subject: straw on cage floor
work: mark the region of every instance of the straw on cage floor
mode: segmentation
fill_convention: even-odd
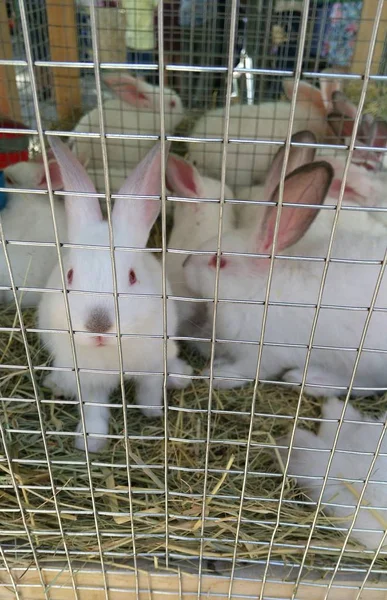
[[[123,554],[132,555],[131,526],[133,521],[137,555],[163,553],[165,546],[165,464],[167,464],[169,550],[176,555],[199,557],[207,428],[208,387],[206,383],[197,381],[184,391],[173,391],[169,396],[167,457],[165,453],[165,430],[163,420],[147,420],[134,405],[131,384],[127,386],[130,469],[133,513],[130,512],[125,445],[123,438],[122,400],[118,390],[112,398],[111,434],[115,437],[101,454],[92,456],[91,472],[100,531],[107,564],[119,561]],[[17,483],[21,486],[21,500],[35,544],[46,560],[63,558],[63,548],[53,501],[31,379],[28,372],[21,333],[2,333],[0,337],[0,354],[2,361],[22,368],[3,369],[0,383],[3,397],[14,400],[2,400],[2,418],[7,442]],[[204,534],[204,555],[232,558],[245,462],[252,394],[252,387],[213,393]],[[238,560],[265,557],[276,518],[281,484],[281,463],[271,446],[275,438],[290,431],[299,394],[278,386],[259,386],[238,548]],[[76,402],[51,402],[52,394],[41,386],[45,372],[36,370],[50,458],[63,525],[72,553],[82,552],[85,559],[98,557],[98,547],[84,453],[74,450],[74,432],[79,418]],[[299,503],[303,498],[292,480],[287,480],[280,525],[274,548],[275,555],[297,561],[301,557],[314,515],[313,508]],[[0,463],[0,529],[13,532],[2,536],[3,544],[28,544],[20,517],[16,496],[8,485],[12,484],[7,464],[3,459]],[[334,562],[343,540],[339,532],[326,530],[323,526],[332,525],[332,521],[320,513],[312,545],[313,564],[321,556]],[[302,418],[316,418],[320,415],[319,401],[303,398],[300,423],[308,427],[316,427],[316,423]],[[48,358],[41,349],[37,335],[30,332],[28,336],[34,366],[47,364]],[[3,310],[0,315],[0,327],[17,326],[13,310]],[[25,327],[34,327],[34,312],[28,309],[24,313]],[[355,545],[348,545],[346,556],[359,560]],[[372,410],[378,412],[386,406],[386,400],[372,402]],[[367,400],[357,406],[371,408]]]

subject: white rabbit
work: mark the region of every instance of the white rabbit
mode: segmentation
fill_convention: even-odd
[[[232,105],[230,109],[229,138],[233,140],[237,139],[283,141],[287,136],[291,104],[288,102],[266,102],[259,105]],[[321,90],[302,81],[299,85],[293,128],[293,132],[308,129],[316,134],[318,141],[323,141],[328,138],[332,144],[336,138],[327,121],[327,116],[333,109],[331,98],[333,91],[340,87],[340,82],[333,80],[321,79]],[[226,183],[235,188],[251,185],[264,179],[273,157],[278,147],[272,144],[233,143],[227,145],[227,160]],[[213,142],[191,142],[189,146],[190,158],[204,174],[220,178],[222,153],[222,143]],[[191,134],[193,138],[218,138],[223,136],[224,124],[224,108],[218,108],[208,112],[196,122]],[[289,99],[293,94],[294,80],[284,80],[284,88]]]
[[[387,184],[387,172],[381,168],[387,154],[376,150],[385,147],[387,136],[387,122],[378,120],[369,115],[364,114],[356,142],[356,149],[354,150],[345,185],[344,198],[344,204],[357,203],[363,206],[374,208],[387,208],[386,188]],[[340,190],[346,159],[342,156],[336,156],[328,159],[335,170],[335,177],[329,193],[331,199],[337,199]],[[377,211],[369,211],[367,215],[379,223],[387,227],[387,212]],[[346,135],[351,135],[353,128],[353,121],[349,120],[346,124]],[[362,145],[368,148],[361,149]],[[376,148],[373,152],[370,148]],[[372,227],[376,227],[373,222]]]
[[[293,171],[285,180],[283,203],[275,250],[276,256],[271,287],[260,373],[260,379],[266,380],[281,376],[283,381],[299,384],[302,380],[304,366],[322,275],[328,242],[324,235],[305,235],[317,214],[316,208],[323,202],[333,177],[333,168],[327,162],[314,162]],[[317,347],[312,350],[307,376],[306,392],[316,395],[337,395],[344,392],[349,383],[367,311],[354,309],[369,306],[385,252],[385,235],[376,235],[349,231],[344,227],[334,239],[331,258],[376,261],[370,264],[348,263],[344,261],[330,262],[313,344]],[[240,229],[224,236],[219,276],[219,301],[216,325],[217,339],[236,341],[217,343],[215,367],[216,386],[228,388],[244,385],[242,379],[251,379],[255,377],[264,303],[270,263],[267,257],[272,251],[277,210],[275,205],[266,207],[264,216],[256,229]],[[358,366],[353,393],[364,395],[366,391],[387,388],[387,377],[384,354],[376,352],[363,352]],[[185,273],[188,284],[198,296],[205,298],[213,296],[215,272],[213,256],[197,255],[188,258],[185,264]],[[375,311],[372,316],[365,342],[366,348],[385,350],[384,333],[387,317],[383,311]],[[383,277],[376,307],[385,306],[387,299],[387,278]],[[231,252],[258,254],[263,257],[234,256],[226,254]],[[280,200],[278,187],[269,199],[276,204]],[[293,257],[311,258],[316,260],[302,260]],[[284,253],[293,259],[281,258]],[[313,206],[300,208],[297,204]],[[318,218],[314,224],[316,232]]]
[[[201,176],[193,165],[179,156],[170,154],[168,158],[166,180],[168,187],[175,196],[195,199],[218,200],[218,202],[174,202],[174,222],[168,245],[169,248],[188,251],[197,250],[206,240],[217,237],[219,218],[219,204],[221,189],[221,183],[211,178]],[[189,330],[191,336],[200,336],[200,324],[208,307],[201,303],[178,301],[179,330],[187,335]],[[192,291],[188,288],[184,278],[183,264],[188,254],[173,253],[169,252],[167,256],[167,272],[173,295],[187,298],[192,296]],[[224,204],[222,234],[235,228],[235,216],[233,204]],[[232,200],[234,196],[230,188],[226,184],[224,194],[226,200]],[[216,243],[205,249],[216,251]]]
[[[26,161],[22,161],[6,167],[4,171],[6,183],[8,187],[32,189],[47,189],[47,180],[43,162],[43,156],[40,154]],[[46,151],[53,188],[56,190],[61,189],[62,183],[60,171],[59,167],[51,150]]]
[[[387,207],[386,197],[382,192],[382,188],[385,177],[383,173],[376,171],[369,171],[365,166],[352,162],[349,168],[349,172],[346,181],[342,206],[347,207]],[[270,197],[279,181],[285,152],[282,146],[274,158],[269,172],[265,184],[239,189],[238,200],[254,201],[241,204],[238,208],[238,226],[242,228],[255,228],[264,218],[266,209],[265,200]],[[308,232],[307,237],[324,237],[327,242],[332,228],[335,212],[332,208],[336,206],[343,179],[346,157],[342,156],[328,157],[326,159],[336,171],[324,205],[332,209],[321,210],[315,221]],[[350,231],[356,231],[381,235],[386,234],[387,214],[380,212],[370,212],[344,209],[340,212],[338,228],[339,233],[344,228]],[[311,147],[302,148],[291,146],[286,168],[286,175],[302,165],[315,161],[316,149]],[[303,131],[293,135],[291,141],[295,143],[316,144],[316,138],[311,132]],[[371,155],[370,151],[355,150],[353,156],[355,161],[369,159]]]
[[[322,497],[322,510],[333,517],[337,526],[346,530],[351,526],[355,510],[377,446],[387,414],[379,419],[368,418],[348,404],[345,414],[333,460],[329,472],[329,478]],[[291,453],[288,475],[296,478],[299,485],[312,500],[318,501],[338,425],[338,421],[342,415],[344,404],[336,398],[332,398],[323,403],[321,418],[337,422],[322,422],[317,435],[303,429],[297,428]],[[352,538],[371,550],[377,549],[387,526],[387,456],[379,456],[374,466],[351,534]],[[385,436],[379,453],[387,453],[387,437]],[[288,448],[279,450],[283,456],[287,456]],[[289,436],[278,442],[289,444]],[[354,423],[346,421],[358,421]]]
[[[116,200],[112,214],[115,250],[119,312],[124,371],[137,381],[136,399],[143,413],[149,416],[161,416],[163,388],[163,324],[162,275],[160,262],[149,252],[129,251],[124,248],[144,249],[152,226],[160,210],[160,200],[123,198]],[[89,451],[99,451],[104,445],[109,426],[109,409],[107,405],[110,393],[119,383],[119,369],[110,249],[72,247],[67,250],[63,258],[67,282],[68,297],[81,385],[87,434],[100,434],[88,436]],[[39,305],[39,327],[45,331],[41,333],[42,340],[52,355],[54,367],[71,369],[60,371],[54,370],[45,380],[46,385],[69,396],[77,396],[77,390],[69,335],[46,331],[69,330],[62,291],[44,295]],[[69,237],[71,244],[109,247],[108,223],[103,220],[98,198],[74,196],[65,196],[65,203]],[[160,144],[156,144],[123,184],[119,194],[159,195],[161,186],[161,161]],[[95,194],[95,188],[87,174],[68,147],[54,137],[51,144],[61,169],[65,190]],[[168,340],[168,370],[172,373],[191,375],[192,368],[177,357],[178,348],[175,341]],[[177,326],[176,303],[169,301],[168,306],[168,335],[174,335]],[[48,281],[48,288],[62,290],[59,268],[55,267]],[[170,376],[168,384],[185,388],[190,379]],[[80,435],[76,440],[76,447],[82,449],[86,443]],[[82,372],[82,368],[107,372]],[[80,423],[78,432],[82,431]]]
[[[117,97],[104,103],[105,134],[160,135],[160,92],[159,88],[128,75],[112,75],[103,80]],[[134,167],[154,144],[156,140],[148,139],[121,139],[107,138],[107,154],[110,167],[129,170]],[[85,153],[90,159],[90,170],[103,169],[101,142],[99,138],[88,138],[72,137],[73,150],[78,155]],[[165,125],[167,134],[172,134],[184,115],[184,111],[181,100],[175,92],[168,88],[164,88]],[[74,131],[79,133],[83,132],[100,133],[99,110],[95,108],[81,118]]]
[[[54,227],[49,199],[47,194],[36,194],[17,192],[12,192],[12,187],[47,190],[47,182],[43,162],[39,160],[35,161],[21,162],[5,168],[5,177],[7,185],[10,189],[6,206],[0,213],[0,218],[5,239],[9,241],[43,243],[48,242],[55,243]],[[57,260],[57,250],[55,246],[19,245],[9,243],[7,246],[14,282],[17,287],[43,288],[46,281]],[[56,197],[54,201],[54,208],[56,221],[61,242],[67,242],[66,233],[66,222],[63,201]],[[0,247],[0,287],[10,288],[11,282],[3,247]],[[17,295],[23,307],[34,306],[38,303],[41,297],[41,292],[23,291]],[[62,189],[62,181],[57,163],[50,156],[49,168],[53,190]],[[0,303],[12,302],[14,298],[11,289],[0,289]]]

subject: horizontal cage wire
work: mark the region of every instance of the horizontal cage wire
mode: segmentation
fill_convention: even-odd
[[[123,597],[220,598],[373,598],[387,591],[387,491],[386,266],[387,75],[386,71],[387,5],[383,0],[170,0],[8,0],[0,5],[0,525],[0,598],[59,600],[63,598],[110,600]]]

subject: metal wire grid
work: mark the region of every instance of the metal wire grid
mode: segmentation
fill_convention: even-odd
[[[58,432],[50,432],[45,430],[44,424],[41,419],[41,432],[46,454],[47,464],[50,477],[50,486],[34,486],[34,489],[50,489],[55,503],[54,511],[57,515],[58,523],[58,531],[61,537],[64,551],[59,551],[66,559],[69,572],[72,573],[72,551],[68,549],[66,538],[63,527],[61,514],[65,511],[56,500],[57,493],[60,491],[55,484],[54,478],[51,470],[54,463],[50,459],[49,452],[46,442],[47,436],[54,433],[58,436]],[[7,442],[4,428],[1,427],[2,440],[4,445],[7,464],[13,484],[6,487],[14,490],[19,502],[20,512],[31,552],[37,569],[41,576],[41,584],[44,590],[45,597],[49,598],[49,591],[45,588],[39,556],[43,553],[35,548],[31,531],[24,516],[25,512],[20,501],[20,493],[23,488],[28,490],[28,486],[20,486],[14,476],[13,465],[19,461],[10,460],[7,450]],[[207,437],[201,441],[206,445],[205,484],[201,498],[203,503],[201,538],[202,543],[199,564],[199,573],[202,574],[206,556],[204,545],[206,540],[204,523],[207,518],[205,514],[205,504],[208,493],[206,484],[208,475],[211,471],[208,460],[208,452],[211,441],[211,423],[212,417],[217,411],[212,408],[212,392],[213,372],[211,372],[208,410],[203,412],[207,417]],[[168,498],[175,492],[168,491],[168,469],[178,469],[168,465],[168,441],[173,438],[168,437],[167,421],[165,421],[165,444],[164,466],[156,465],[150,465],[154,468],[158,468],[164,470],[165,491],[155,490],[159,493],[165,493],[166,506],[165,511],[165,522],[166,526],[165,539],[166,551],[158,553],[160,557],[170,558],[181,557],[181,555],[175,555],[173,551],[168,551],[168,520],[171,516],[168,511]],[[27,64],[30,72],[37,123],[37,133],[43,143],[43,132],[34,76],[32,55],[28,40],[28,27],[23,0],[20,0],[21,17],[26,44],[27,56]],[[23,324],[23,316],[17,299],[15,286],[11,285],[12,289],[15,295],[15,304],[20,324],[19,328],[15,327],[14,331],[21,331],[24,340],[29,369],[34,386],[36,406],[40,414],[40,406],[41,402],[35,380],[35,374],[38,368],[33,365],[30,356],[26,336],[27,330]],[[97,85],[98,105],[100,113],[101,133],[101,141],[104,157],[104,161],[106,166],[106,142],[103,136],[103,120],[102,101],[98,65],[98,50],[96,42],[96,35],[95,16],[92,9],[91,14],[95,61],[94,66]],[[382,1],[380,0],[378,4],[377,18],[374,25],[373,34],[370,44],[370,51],[365,74],[362,96],[359,104],[358,115],[356,121],[357,126],[362,111],[369,74],[373,48],[381,15]],[[227,94],[226,111],[230,104],[230,100],[233,56],[234,36],[237,6],[233,2],[232,11],[232,20],[233,26],[230,31],[230,49],[228,57],[228,65],[224,69],[227,74]],[[273,562],[270,555],[275,545],[275,532],[281,523],[281,505],[284,501],[281,494],[278,509],[278,518],[274,525],[273,535],[269,543],[269,555],[266,561],[255,561],[266,565],[263,580],[264,584],[261,594],[263,598],[265,584],[269,581],[268,572],[269,567]],[[99,551],[94,554],[100,561],[102,573],[107,571],[104,557],[110,555],[124,558],[127,553],[106,553],[101,550],[101,539],[106,533],[99,531],[98,516],[95,509],[95,504],[93,504],[93,513],[95,517],[95,531],[98,541]],[[244,489],[247,477],[251,475],[257,475],[256,471],[250,471],[248,461],[249,450],[253,443],[251,437],[251,427],[250,434],[246,446],[246,467],[243,474],[244,478],[240,501],[240,511],[238,516],[239,522],[242,518],[242,513],[244,497]],[[126,405],[125,392],[122,384],[124,375],[121,360],[120,369],[122,400],[122,404],[116,406],[123,408],[124,426],[124,438],[127,449],[130,439],[134,437],[129,435],[127,425]],[[326,596],[332,587],[338,587],[334,580],[338,571],[351,570],[346,564],[342,570],[341,565],[347,540],[345,540],[335,568],[329,570],[331,574],[331,578],[328,584]],[[220,211],[218,245],[218,261],[221,253],[221,235],[222,213],[225,201],[224,195],[225,175],[225,162],[223,159],[222,175],[222,190],[220,198]],[[91,469],[91,465],[102,466],[98,461],[92,460],[86,451],[85,461],[78,462],[86,467],[90,485],[91,496],[99,490],[93,486]],[[16,548],[2,548],[2,557],[17,598],[20,584],[16,584],[7,561],[7,556],[14,552]],[[213,371],[213,362],[215,347],[217,292],[217,287],[215,293],[213,328],[211,344],[211,368]],[[367,586],[368,576],[375,571],[373,567],[378,553],[377,552],[367,571],[354,568],[354,572],[363,572],[363,581],[358,596]],[[303,584],[301,580],[309,549],[314,548],[308,543],[297,578],[295,580],[294,596],[296,595],[298,586]],[[165,213],[165,185],[164,183],[163,198],[163,246],[161,250],[163,259],[163,267],[165,270],[166,244]],[[235,568],[238,562],[237,549],[238,539],[229,541],[235,542],[235,550],[232,562],[232,575],[230,579],[229,598],[233,593],[233,583]],[[120,466],[127,469],[129,497],[130,503],[132,495],[135,491],[130,489],[130,471],[136,466],[132,465],[128,454],[126,464]],[[105,183],[109,223],[111,230],[110,211],[110,195],[108,175],[106,170]],[[163,293],[164,307],[164,349],[167,337],[166,322],[166,305],[165,276]],[[162,48],[162,4],[159,10],[159,43]],[[304,17],[300,48],[305,44],[306,28],[306,17]],[[305,385],[307,370],[307,361],[301,386],[299,404],[301,403],[302,391]],[[250,424],[252,424],[255,411],[256,385],[255,385]],[[137,555],[135,549],[135,532],[132,524],[133,556],[136,560]],[[301,50],[295,75],[298,82],[301,74],[300,62]],[[164,410],[174,410],[173,406],[169,408],[164,385]],[[61,247],[56,235],[56,246],[58,253],[58,258],[61,265]],[[263,326],[258,355],[262,353],[264,332]],[[110,249],[114,268],[113,240],[111,231]],[[338,215],[338,211],[332,231],[330,247],[333,241]],[[270,289],[268,285],[265,303],[266,309],[269,304]],[[228,122],[225,118],[223,137],[227,138]],[[353,138],[350,145],[348,160],[348,165],[355,142]],[[322,281],[320,299],[316,313],[317,319],[318,309],[322,308],[321,296],[324,281]],[[53,195],[52,190],[49,185],[49,197],[52,211]],[[105,578],[104,588],[106,599],[110,595]],[[77,597],[77,591],[73,577],[72,586],[74,597]],[[8,428],[7,433],[21,434],[23,432]],[[83,435],[85,435],[85,426],[81,404],[81,415],[83,426]],[[343,420],[343,416],[340,420],[335,442],[336,442]],[[165,129],[162,125],[161,132],[161,140],[165,139]],[[68,310],[69,331],[72,331],[71,318]],[[294,420],[293,432],[298,424],[298,414]],[[350,349],[358,352],[358,358],[363,348],[361,343],[359,349]],[[75,347],[74,348],[74,363],[77,375],[79,377],[76,364]],[[224,145],[223,158],[225,159],[227,152],[227,145]],[[5,239],[2,232],[2,240],[4,249],[6,253]],[[345,405],[347,404],[352,385],[347,393]],[[322,488],[319,502],[316,508],[320,506],[323,492]],[[4,365],[4,368],[15,368],[15,365]],[[12,282],[12,269],[9,263],[10,278]],[[166,375],[166,365],[164,360],[164,382]],[[161,58],[160,65],[160,72],[164,71]],[[308,351],[312,348],[313,339],[311,338]],[[371,465],[365,486],[369,479],[372,468]],[[258,364],[256,383],[258,381],[259,369],[259,359]],[[224,445],[233,442],[229,440],[223,440]],[[295,102],[292,104],[292,115],[294,115]],[[271,259],[271,265],[273,268],[274,261],[274,255]],[[364,343],[366,328],[361,339]],[[265,521],[256,520],[257,526]],[[289,152],[289,135],[286,148]],[[77,401],[67,401],[68,404],[75,404]],[[117,328],[119,328],[119,318],[117,313]],[[115,296],[116,308],[118,308],[117,301],[117,293]],[[167,65],[170,69],[174,70],[174,65]],[[292,119],[289,124],[289,131],[291,131]],[[385,260],[382,266],[381,275],[385,266]],[[81,397],[78,377],[78,392]],[[323,482],[325,483],[328,476],[328,471]],[[198,598],[202,589],[198,588]],[[120,334],[117,341],[120,347]],[[47,170],[47,162],[45,156],[45,166]],[[370,351],[377,351],[374,349],[363,349]],[[329,262],[329,253],[327,259],[326,266]],[[311,529],[309,542],[313,533]],[[138,584],[135,591],[139,593]],[[9,397],[3,400],[12,401]],[[111,467],[118,468],[115,463]],[[164,110],[160,105],[161,114]],[[374,298],[376,298],[377,289],[376,288]],[[379,451],[382,435],[378,447]],[[356,511],[352,521],[356,518]],[[342,198],[340,198],[339,207],[340,207]],[[14,65],[14,60],[9,62]],[[319,259],[324,261],[324,256]],[[363,308],[368,311],[368,306]],[[278,213],[277,224],[280,215]],[[114,489],[109,491],[116,493]],[[131,508],[129,514],[133,514]],[[305,2],[305,7],[309,4]],[[42,509],[47,513],[47,509]],[[350,530],[347,535],[348,540]],[[187,558],[191,557],[188,553]],[[190,69],[181,69],[187,71]],[[384,435],[385,427],[382,434]],[[27,433],[24,429],[23,433]],[[358,509],[360,504],[359,500]]]

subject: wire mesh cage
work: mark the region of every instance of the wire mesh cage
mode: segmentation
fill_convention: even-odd
[[[386,593],[386,427],[386,231],[385,182],[387,127],[387,95],[385,61],[387,6],[382,0],[335,2],[327,0],[148,0],[14,0],[0,4],[0,357],[0,598],[70,598],[175,597],[376,598]]]

